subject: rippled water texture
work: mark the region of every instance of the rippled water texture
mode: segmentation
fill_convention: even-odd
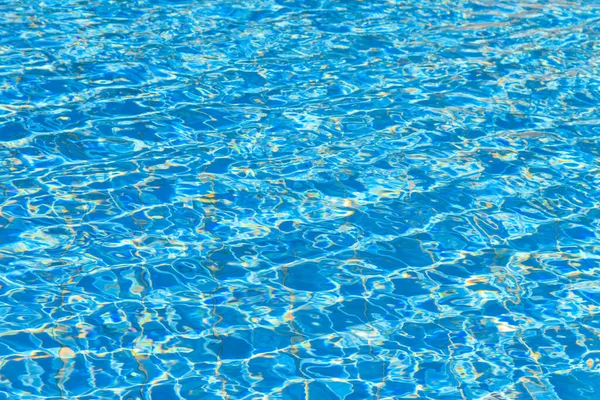
[[[403,399],[598,399],[600,395],[600,192],[600,4],[595,1],[405,1],[303,0],[140,1],[2,0],[0,12],[0,398],[15,399]]]

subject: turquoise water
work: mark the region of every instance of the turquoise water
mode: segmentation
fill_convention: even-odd
[[[346,399],[600,399],[600,191],[600,4],[595,1],[366,1],[291,0],[213,1],[3,0],[0,9],[0,399]]]

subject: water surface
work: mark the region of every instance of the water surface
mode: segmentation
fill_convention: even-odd
[[[597,399],[600,392],[599,188],[600,184],[600,4],[595,1],[337,1],[291,0],[214,1],[2,0],[0,8],[0,399],[348,399]]]

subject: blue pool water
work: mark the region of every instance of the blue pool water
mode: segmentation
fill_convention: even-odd
[[[426,399],[600,399],[600,4],[596,1],[473,0],[469,1],[246,0],[214,1],[0,0],[0,398],[5,399]]]

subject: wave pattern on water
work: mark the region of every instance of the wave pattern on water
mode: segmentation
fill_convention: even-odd
[[[420,1],[288,0],[212,1],[4,0],[0,2],[0,388],[3,398],[300,399],[596,399],[600,389],[600,240],[600,85],[600,7],[596,1]]]

